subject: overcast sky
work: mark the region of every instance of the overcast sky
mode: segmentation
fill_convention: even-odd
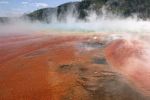
[[[31,12],[38,9],[48,7],[54,7],[67,2],[76,1],[82,1],[80,0],[0,0],[0,16],[7,16],[9,17],[22,15],[22,14]]]

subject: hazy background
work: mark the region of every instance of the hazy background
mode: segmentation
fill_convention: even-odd
[[[38,9],[49,7],[55,7],[59,5],[67,2],[80,1],[82,0],[0,0],[0,17],[7,17],[5,16],[10,17],[19,16],[26,13],[29,13]]]

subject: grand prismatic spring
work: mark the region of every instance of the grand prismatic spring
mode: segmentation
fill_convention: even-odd
[[[55,9],[49,8],[50,11],[54,12],[54,15],[47,18],[44,17],[44,21],[49,19],[53,20],[49,22],[43,22],[42,18],[47,15],[47,5],[42,3],[36,3],[31,0],[29,2],[22,2],[23,7],[29,7],[33,4],[38,7],[44,8],[38,11],[27,15],[32,18],[30,19],[14,17],[9,19],[0,17],[0,100],[150,100],[150,35],[149,37],[150,29],[150,21],[141,19],[137,16],[129,17],[119,17],[103,10],[108,6],[103,6],[102,12],[104,15],[98,17],[95,13],[88,11],[89,16],[82,20],[76,19],[77,12],[74,9],[69,9],[69,12],[67,10],[67,16],[64,17],[64,11],[62,9],[66,10],[67,4],[70,5],[69,3],[59,6]],[[92,3],[87,0],[83,0],[81,3],[79,11],[83,7],[84,10],[80,12],[84,12],[86,6]],[[4,5],[9,8],[13,6],[6,6],[10,2],[8,0],[0,2],[0,9]],[[13,5],[17,8],[18,1],[13,1]],[[1,14],[0,15],[6,12],[3,7],[4,12],[0,10]],[[61,12],[55,16],[56,13],[55,10]],[[107,4],[113,4],[113,3],[108,0]],[[63,17],[65,18],[63,20],[58,18]],[[39,1],[43,2],[48,0]],[[53,0],[49,3],[53,3]],[[73,12],[73,15],[69,13]],[[115,2],[120,2],[116,0]]]

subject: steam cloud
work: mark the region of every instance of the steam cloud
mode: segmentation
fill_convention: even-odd
[[[75,7],[71,7],[64,15],[60,15],[60,17],[65,18],[63,21],[58,19],[56,13],[53,13],[48,19],[52,23],[43,23],[38,21],[34,22],[33,22],[28,19],[15,19],[10,21],[9,24],[0,24],[0,33],[1,35],[7,33],[20,33],[22,32],[27,33],[30,31],[50,30],[53,30],[58,31],[58,30],[62,31],[66,31],[73,32],[71,31],[80,32],[84,32],[109,33],[128,33],[145,34],[150,33],[150,21],[146,21],[139,19],[135,17],[125,18],[123,18],[119,16],[114,15],[111,13],[106,11],[104,7],[100,10],[102,10],[102,15],[99,16],[98,17],[94,11],[87,12],[89,16],[86,17],[86,20],[87,21],[78,19],[77,14],[76,8]]]

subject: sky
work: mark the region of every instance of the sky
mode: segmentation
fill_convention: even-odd
[[[0,17],[10,17],[19,16],[23,14],[28,13],[41,8],[50,7],[55,7],[59,5],[67,2],[80,1],[82,0],[0,0]]]

